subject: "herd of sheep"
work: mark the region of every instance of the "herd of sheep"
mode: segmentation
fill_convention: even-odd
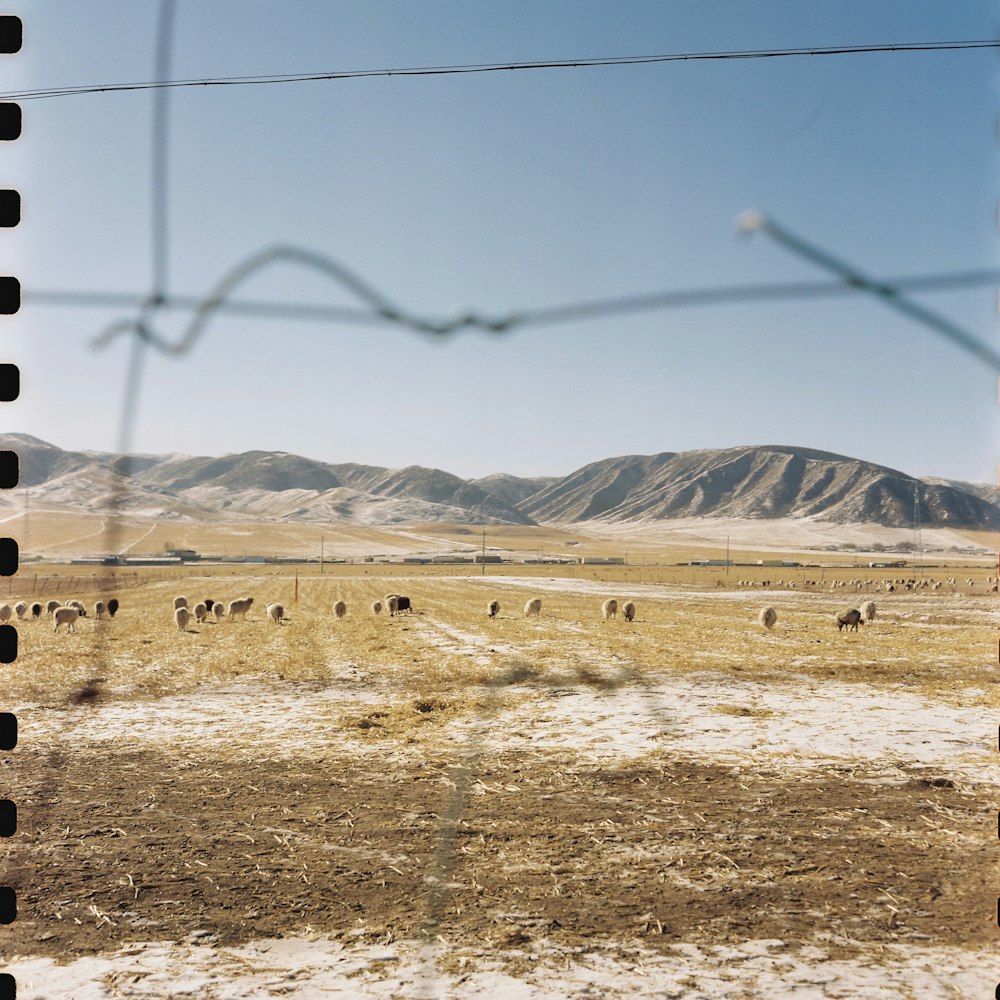
[[[190,607],[187,597],[179,596],[173,599],[174,623],[179,630],[185,631],[193,619],[198,625],[207,622],[211,614],[218,623],[224,618],[246,620],[246,615],[254,603],[254,597],[237,598],[226,603],[207,598]],[[0,623],[6,623],[13,618],[39,620],[44,613],[52,616],[55,632],[64,624],[68,632],[75,632],[77,619],[87,617],[87,610],[80,600],[63,601],[51,600],[46,604],[18,602],[12,607],[8,604],[0,604]],[[875,603],[869,599],[858,608],[847,608],[837,613],[834,619],[839,631],[845,629],[856,631],[861,622],[871,623],[876,617]],[[371,614],[378,615],[385,609],[390,617],[413,612],[411,598],[397,594],[386,594],[383,600],[375,600],[370,605]],[[617,599],[609,598],[600,606],[604,621],[618,617],[619,609],[625,622],[633,622],[637,606],[632,600],[620,604]],[[113,598],[105,602],[98,599],[93,606],[94,617],[101,620],[106,614],[113,619],[119,608],[118,600]],[[266,605],[265,614],[268,621],[279,625],[286,617],[284,605],[274,602]],[[776,610],[769,606],[760,610],[758,621],[766,631],[772,630],[777,620]],[[525,603],[522,614],[527,618],[540,618],[542,606],[541,598],[535,597]],[[347,615],[347,603],[339,598],[332,606],[334,616],[340,621]],[[485,610],[489,619],[495,619],[502,608],[498,599],[491,599]]]
[[[38,621],[44,614],[51,615],[54,621],[54,631],[58,631],[60,625],[66,625],[66,631],[76,631],[76,622],[79,618],[87,617],[87,611],[83,603],[78,600],[71,600],[64,603],[57,600],[49,600],[46,605],[34,601],[30,606],[24,601],[19,601],[12,607],[7,603],[0,605],[0,623],[5,624],[15,617],[18,621],[27,619]],[[106,613],[112,619],[118,611],[119,603],[115,597],[106,602],[99,600],[93,606],[94,616],[98,619],[102,619]]]

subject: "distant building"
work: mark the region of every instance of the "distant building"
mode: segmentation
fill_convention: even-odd
[[[624,565],[625,561],[624,557],[609,557],[581,556],[579,562],[582,565]]]

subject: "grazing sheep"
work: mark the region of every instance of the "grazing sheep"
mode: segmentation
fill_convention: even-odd
[[[758,620],[765,630],[770,630],[776,622],[777,618],[776,612],[773,607],[765,607],[759,612]]]
[[[347,611],[346,603],[342,600],[337,600],[333,606],[333,611],[337,619],[340,620],[346,615]]]
[[[174,619],[177,626],[182,631],[186,630],[192,616],[190,611],[185,607],[181,606],[174,609]]]
[[[622,613],[625,621],[632,622],[635,616],[636,610],[634,602],[628,601],[622,606]]]
[[[77,608],[80,617],[86,617],[87,615],[85,607],[81,601],[76,599],[66,602],[65,606]]]
[[[179,608],[188,608],[188,599],[183,596],[174,597],[173,606],[175,610]]]
[[[119,601],[115,598],[113,598],[107,602],[107,609],[109,616],[113,618],[117,612],[119,605]]]
[[[860,610],[866,623],[870,623],[876,618],[876,607],[874,601],[868,601],[861,605]]]
[[[30,609],[32,618],[34,620],[39,620],[43,611],[43,606],[38,601],[32,604]]]
[[[18,601],[14,607],[14,611],[18,619],[22,620],[27,612],[28,608],[27,604],[23,601]]]
[[[542,603],[540,598],[534,598],[527,602],[524,607],[524,616],[527,617],[533,616],[537,618],[541,615],[540,614]]]
[[[836,622],[839,631],[846,627],[854,631],[858,631],[858,626],[862,618],[861,612],[857,609],[847,609],[836,615]]]
[[[225,614],[225,607],[221,602],[217,602],[213,605],[212,610],[217,622],[221,621]]]
[[[406,596],[395,594],[389,594],[385,596],[385,604],[391,615],[395,614],[399,614],[404,611],[412,613],[411,599]],[[390,605],[390,598],[395,601],[394,610]]]
[[[58,608],[62,606],[61,602],[57,600],[49,600],[46,605],[46,613],[51,614]]]
[[[496,617],[500,610],[500,602],[495,599],[489,602],[487,606],[487,611],[488,617],[492,619]]]
[[[75,624],[79,616],[79,610],[75,607],[65,606],[60,606],[54,609],[53,614],[55,623],[54,628],[54,632],[58,631],[59,626],[63,624],[67,624],[67,631],[75,632],[76,628]]]
[[[213,599],[205,599],[204,603],[208,612],[208,613],[212,613],[217,602]]]
[[[612,617],[617,617],[618,603],[616,599],[608,599],[603,602],[602,607],[602,614],[605,621]]]
[[[385,605],[389,615],[391,617],[398,613],[398,599],[397,595],[387,595],[385,599]]]
[[[228,607],[228,617],[231,622],[236,615],[240,615],[245,622],[246,614],[254,600],[251,596],[247,598],[230,601]]]
[[[383,604],[381,600],[376,600],[372,602],[370,607],[373,614],[376,615],[380,614],[383,608]]]
[[[284,608],[282,604],[278,603],[269,603],[266,607],[266,613],[269,620],[280,625],[282,618],[284,618]]]
[[[208,606],[203,602],[196,603],[192,611],[193,615],[197,623],[201,624],[205,622],[209,613]]]
[[[12,608],[7,603],[0,605],[0,622],[5,622],[9,621],[13,614]]]
[[[98,620],[102,619],[105,611],[106,607],[105,603],[101,601],[96,601],[94,607],[94,612],[95,616]]]

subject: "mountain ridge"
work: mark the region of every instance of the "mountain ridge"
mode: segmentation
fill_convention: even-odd
[[[171,518],[209,520],[238,516],[313,522],[340,520],[372,525],[430,521],[473,524],[568,525],[581,522],[638,524],[684,518],[734,517],[755,520],[802,518],[907,528],[918,526],[1000,530],[1000,488],[939,478],[918,479],[896,469],[816,449],[778,444],[619,456],[590,463],[563,477],[521,477],[502,473],[466,480],[445,471],[415,465],[393,469],[354,463],[329,463],[289,453],[254,450],[220,456],[152,455],[121,456],[103,451],[67,451],[27,434],[0,435],[0,447],[19,453],[22,486],[30,488],[34,500],[93,510],[127,490],[126,509]]]

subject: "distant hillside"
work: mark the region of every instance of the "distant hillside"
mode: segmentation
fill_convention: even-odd
[[[283,452],[252,451],[219,457],[137,455],[127,461],[106,452],[68,452],[29,435],[3,435],[0,446],[19,453],[22,485],[30,487],[32,501],[88,510],[104,507],[127,486],[124,508],[131,513],[170,519],[208,520],[241,517],[325,523],[339,520],[373,526],[432,521],[473,524],[493,523],[566,525],[580,522],[641,523],[681,518],[810,519],[911,529],[914,523],[914,502],[921,527],[1000,530],[1000,491],[996,487],[937,479],[920,480],[892,469],[828,452],[784,446],[745,447],[611,458],[590,464],[564,477],[521,478],[504,473],[467,481],[444,471],[416,466],[388,469],[351,463],[330,464]]]
[[[118,456],[100,452],[69,452],[27,435],[2,435],[0,447],[18,452],[21,466],[21,484],[32,488],[32,500],[90,509],[107,505],[115,490],[127,483],[125,506],[130,512],[170,518],[210,519],[235,515],[321,522],[340,519],[369,524],[391,524],[424,521],[529,524],[535,523],[505,497],[443,471],[418,467],[394,470],[355,464],[334,465],[283,452],[254,451],[214,458],[177,455],[133,457],[125,464]]]
[[[781,446],[761,446],[620,457],[593,463],[545,488],[520,504],[520,509],[539,522],[565,524],[584,521],[631,522],[696,517],[732,517],[752,519],[815,518],[838,522],[869,522],[888,527],[913,527],[915,493],[920,524],[925,527],[963,527],[994,530],[1000,527],[1000,501],[979,494],[976,487],[918,480],[896,470],[827,452]]]

